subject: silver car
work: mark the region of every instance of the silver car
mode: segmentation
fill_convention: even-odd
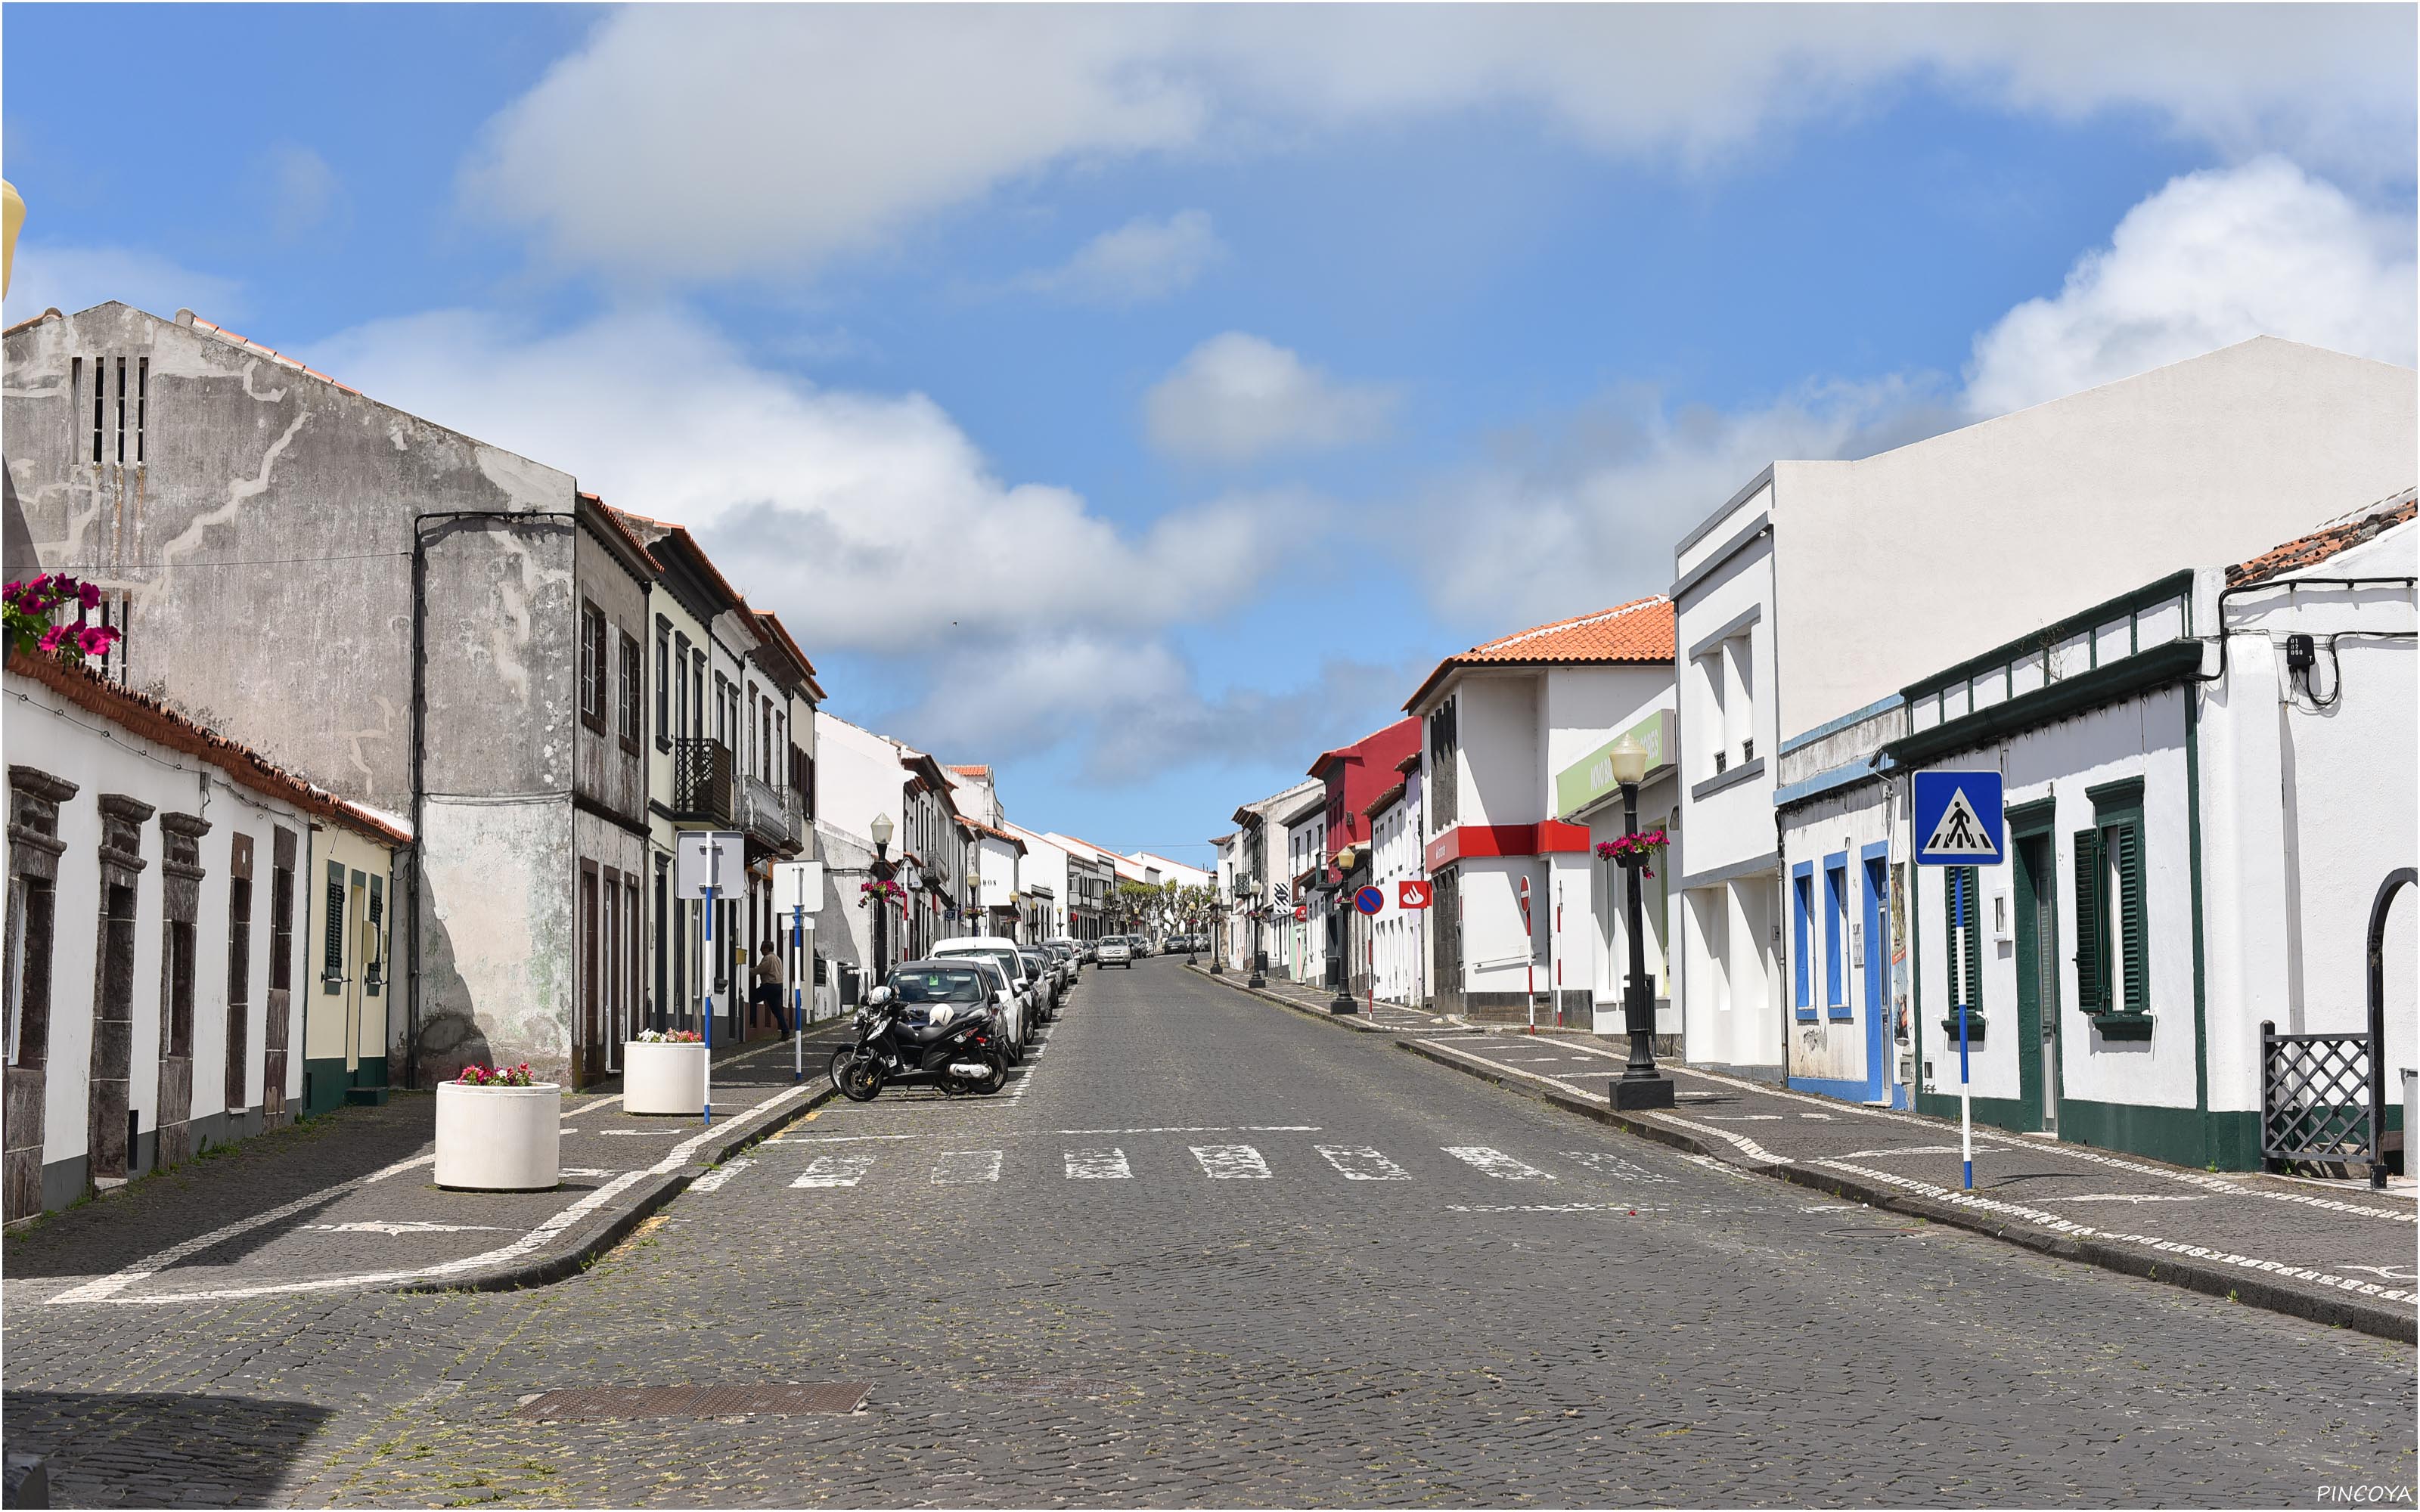
[[[1116,965],[1130,969],[1133,963],[1133,950],[1126,938],[1121,935],[1104,936],[1098,943],[1098,964],[1101,968]]]

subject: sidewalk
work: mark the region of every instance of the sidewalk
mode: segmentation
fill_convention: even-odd
[[[1829,1099],[1666,1062],[1679,1095],[1673,1111],[1616,1112],[1607,1087],[1627,1063],[1627,1050],[1575,1032],[1524,1033],[1466,1027],[1450,1039],[1431,1030],[1394,1032],[1400,1048],[1628,1132],[1734,1167],[2152,1280],[2406,1342],[2420,1338],[2420,1266],[2415,1266],[2415,1187],[2408,1182],[2381,1194],[2358,1185],[2185,1169],[2143,1157],[1977,1128],[1974,1192],[1962,1191],[1957,1122]],[[1404,1010],[1404,1015],[1437,1025],[1450,1022]],[[1273,993],[1256,994],[1307,1011]]]
[[[1390,1034],[1457,1034],[1483,1032],[1478,1027],[1446,1016],[1434,1014],[1379,998],[1373,1005],[1367,995],[1353,999],[1357,1011],[1352,1014],[1331,1014],[1328,1006],[1335,994],[1330,990],[1292,981],[1273,975],[1266,977],[1264,988],[1248,988],[1249,972],[1229,972],[1214,977],[1202,965],[1187,968],[1224,984],[1353,1030]]]
[[[717,1052],[713,1074],[714,1119],[635,1117],[621,1110],[618,1079],[563,1099],[562,1185],[549,1193],[450,1192],[432,1183],[434,1093],[397,1093],[382,1107],[348,1107],[144,1178],[115,1195],[53,1215],[5,1242],[8,1304],[163,1304],[301,1291],[498,1289],[538,1284],[576,1271],[726,1157],[807,1112],[830,1094],[822,1065],[848,1024],[841,1019],[809,1030],[805,1078],[794,1081],[791,1041],[763,1041]]]

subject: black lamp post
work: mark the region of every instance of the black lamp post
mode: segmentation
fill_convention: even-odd
[[[891,881],[895,870],[887,857],[887,848],[894,833],[893,823],[886,813],[878,813],[868,826],[876,854],[871,871],[876,881]],[[888,896],[877,895],[874,902],[874,985],[881,984],[887,966],[888,930],[887,923]]]
[[[1209,970],[1211,975],[1224,975],[1223,960],[1229,936],[1229,904],[1224,899],[1213,903],[1213,956]]]
[[[1252,925],[1251,940],[1252,951],[1250,969],[1247,983],[1249,988],[1258,989],[1265,987],[1267,956],[1265,938],[1269,903],[1264,899],[1248,914]]]
[[[1645,968],[1642,894],[1647,850],[1634,845],[1617,858],[1630,877],[1626,908],[1630,972],[1625,990],[1625,1026],[1631,1042],[1625,1073],[1610,1085],[1610,1102],[1615,1109],[1669,1108],[1675,1104],[1673,1082],[1657,1070],[1653,1054],[1654,1003],[1652,988]],[[1610,765],[1622,792],[1625,833],[1637,834],[1637,787],[1649,765],[1648,751],[1634,738],[1625,734],[1611,748]]]
[[[1330,1014],[1348,1015],[1359,1012],[1359,1005],[1350,990],[1349,958],[1352,911],[1347,888],[1350,875],[1358,859],[1356,848],[1348,845],[1340,851],[1335,859],[1339,877],[1331,906],[1335,911],[1335,934],[1338,953],[1332,958],[1335,995],[1327,1006]]]

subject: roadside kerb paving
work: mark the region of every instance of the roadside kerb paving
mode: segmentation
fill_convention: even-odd
[[[1201,966],[1187,966],[1189,971],[1217,982],[1346,1029],[1366,1033],[1399,1034],[1404,1033],[1454,1035],[1483,1032],[1482,1028],[1448,1016],[1434,1014],[1380,998],[1373,1005],[1367,995],[1356,998],[1357,1011],[1350,1015],[1330,1012],[1333,991],[1265,976],[1264,988],[1249,987],[1249,972],[1214,974]]]
[[[1489,1035],[1443,1044],[1403,1039],[1399,1047],[1626,1132],[1726,1165],[2137,1276],[2409,1343],[2420,1340],[2420,1297],[2414,1287],[2415,1209],[2409,1194],[2353,1194],[2256,1175],[2195,1171],[2142,1157],[1980,1130],[1976,1133],[1977,1190],[1961,1189],[1958,1125],[1928,1116],[1873,1108],[1668,1064],[1680,1103],[1672,1112],[1613,1110],[1606,1088],[1622,1071],[1624,1054],[1567,1037]]]
[[[289,1292],[365,1290],[492,1290],[536,1285],[576,1273],[716,1164],[819,1105],[830,1094],[821,1063],[845,1022],[811,1031],[807,1077],[794,1082],[790,1041],[762,1041],[716,1056],[714,1122],[623,1113],[617,1081],[564,1098],[561,1186],[545,1193],[448,1192],[433,1184],[435,1095],[399,1092],[381,1107],[347,1108],[148,1176],[113,1196],[61,1212],[8,1237],[5,1254],[11,1304],[156,1305]]]

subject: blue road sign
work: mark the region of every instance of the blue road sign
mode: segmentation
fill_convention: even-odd
[[[1384,892],[1376,886],[1366,886],[1356,891],[1355,907],[1365,915],[1374,915],[1384,908]]]
[[[2004,860],[2004,807],[2002,776],[1996,771],[1921,771],[1914,774],[1913,830],[1918,865],[1953,866],[1992,866]]]

